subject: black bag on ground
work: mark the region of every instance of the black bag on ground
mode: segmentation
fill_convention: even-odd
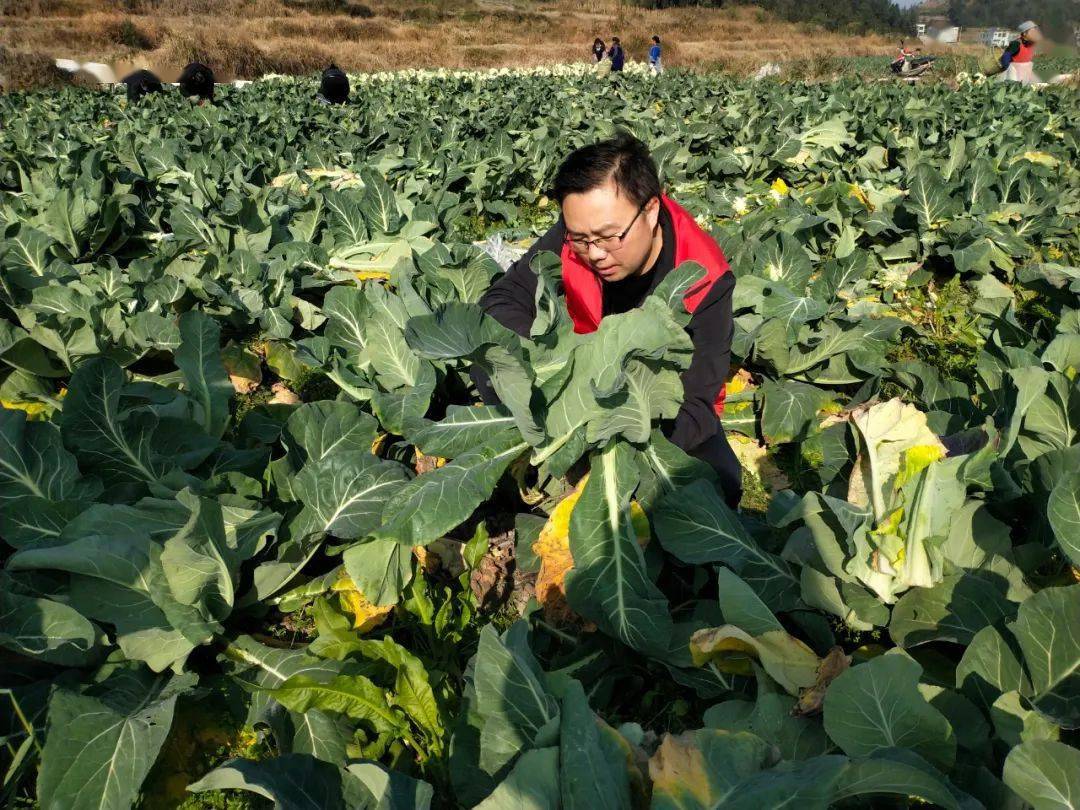
[[[215,81],[213,71],[207,66],[197,62],[192,62],[185,67],[179,79],[179,86],[183,94],[187,97],[195,97],[212,102],[214,98],[214,87]]]
[[[149,70],[141,69],[133,72],[121,80],[126,88],[128,102],[136,102],[148,94],[161,92],[163,88],[162,83],[158,77]]]

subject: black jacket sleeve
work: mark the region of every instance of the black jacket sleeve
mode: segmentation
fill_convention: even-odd
[[[531,262],[539,252],[550,251],[558,254],[561,250],[565,232],[561,218],[554,226],[531,246],[524,256],[513,264],[483,295],[480,302],[481,308],[503,326],[523,337],[528,336],[536,316],[536,295],[538,283],[537,277],[531,268]],[[488,405],[499,405],[499,399],[487,374],[476,365],[470,369],[470,376],[484,403]]]
[[[566,231],[561,219],[532,245],[522,258],[515,262],[486,292],[481,299],[480,304],[484,311],[505,327],[524,337],[528,336],[536,315],[537,276],[531,268],[531,262],[539,252],[549,251],[559,255]]]
[[[683,373],[684,400],[669,436],[672,442],[689,453],[714,435],[719,428],[719,420],[714,409],[714,401],[729,374],[730,364],[730,352],[734,331],[732,311],[732,295],[735,283],[734,275],[729,272],[718,279],[692,316],[687,329],[694,346],[690,367]]]

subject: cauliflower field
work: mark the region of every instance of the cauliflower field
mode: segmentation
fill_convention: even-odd
[[[1080,806],[1080,101],[1075,88],[754,82],[715,75],[629,73],[613,84],[580,67],[482,74],[422,72],[354,77],[353,102],[339,109],[315,103],[315,81],[276,79],[220,90],[216,106],[194,106],[170,92],[128,107],[118,93],[74,90],[0,98],[0,805],[48,810],[188,808],[581,810],[916,807],[1061,810]],[[484,316],[476,303],[515,249],[554,222],[558,211],[543,194],[562,156],[622,126],[650,144],[668,192],[718,238],[736,274],[734,364],[723,421],[745,470],[742,508],[727,508],[710,469],[667,442],[658,428],[678,409],[689,353],[681,291],[697,278],[691,265],[674,272],[641,309],[606,318],[597,333],[576,336],[558,299],[558,259],[539,256],[538,321],[524,340]],[[481,406],[467,370],[486,369],[505,406]]]

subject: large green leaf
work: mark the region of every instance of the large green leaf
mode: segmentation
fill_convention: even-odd
[[[1080,566],[1080,471],[1063,477],[1055,485],[1050,495],[1047,510],[1049,520],[1061,549],[1074,565]]]
[[[1012,634],[991,626],[978,630],[965,650],[956,670],[956,686],[972,699],[989,708],[1001,694],[1007,692],[1030,693],[1030,684],[1020,661],[1020,653]]]
[[[491,625],[486,625],[481,632],[473,679],[476,697],[476,709],[483,721],[480,738],[479,763],[482,769],[491,774],[497,773],[523,749],[554,743],[559,717],[559,705],[547,691],[543,682],[544,675],[528,647],[526,625],[520,621],[507,631],[505,638],[501,638]]]
[[[429,810],[434,796],[434,791],[430,785],[412,778],[398,771],[387,769],[374,762],[349,763],[346,769],[349,775],[360,782],[372,796],[372,810]]]
[[[345,568],[353,582],[369,602],[376,606],[392,605],[397,603],[404,588],[412,576],[412,549],[391,540],[368,540],[353,545],[346,549],[342,556]]]
[[[755,702],[733,700],[718,704],[706,711],[703,720],[707,727],[724,729],[728,731],[749,731],[777,748],[784,759],[803,760],[825,754],[833,748],[818,718],[798,716],[797,698],[784,693],[768,676],[758,672],[757,677],[757,698]]]
[[[0,645],[18,654],[48,662],[68,666],[84,666],[92,662],[99,655],[104,639],[103,634],[88,620],[69,605],[47,599],[25,596],[15,592],[9,584],[0,579],[4,586],[0,593]]]
[[[1023,652],[1024,661],[1031,679],[1033,702],[1036,708],[1066,728],[1080,727],[1080,637],[1074,631],[1080,624],[1080,584],[1066,587],[1048,588],[1027,599],[1020,607],[1016,621],[1010,626]]]
[[[824,702],[824,725],[829,737],[850,756],[867,756],[883,748],[908,748],[945,769],[953,765],[956,755],[956,739],[952,728],[944,716],[923,698],[918,689],[921,668],[917,663],[901,654],[887,654],[851,668],[840,675],[829,687]]]
[[[475,810],[559,810],[560,802],[558,761],[559,748],[551,747],[528,751],[521,756],[507,776],[486,799],[476,806]]]
[[[54,692],[49,704],[49,725],[41,758],[41,768],[38,780],[38,800],[43,808],[74,810],[127,810],[135,804],[143,782],[150,771],[169,732],[178,695],[184,678],[171,687],[167,679],[150,677],[144,670],[127,669],[119,671],[98,686],[81,694],[62,687]]]
[[[416,477],[400,488],[386,501],[382,511],[381,524],[369,532],[376,540],[390,540],[407,546],[426,545],[462,523],[490,494],[509,465],[529,447],[515,430],[507,430],[489,439],[485,444],[454,459],[451,463]]]
[[[1080,806],[1080,751],[1062,743],[1045,740],[1033,740],[1017,746],[1009,753],[1004,766],[1003,778],[1006,784],[1036,810],[1074,810]]]
[[[59,431],[53,423],[27,422],[25,412],[0,408],[0,507],[6,506],[19,499],[32,497],[52,501],[58,501],[78,497],[84,488],[79,482],[80,474],[74,457],[64,449]]]
[[[10,569],[66,571],[71,574],[70,602],[83,616],[115,626],[117,643],[129,659],[145,661],[154,671],[160,671],[186,656],[198,644],[209,642],[220,625],[199,615],[197,608],[180,604],[172,594],[160,563],[160,546],[148,544],[140,532],[140,520],[145,527],[146,515],[134,509],[114,508],[132,522],[126,533],[112,527],[56,547],[25,550],[13,556],[9,562]]]
[[[320,401],[303,404],[290,415],[284,430],[283,439],[289,448],[290,456],[297,469],[309,462],[321,462],[330,455],[343,454],[369,454],[379,428],[376,420],[353,404],[337,401]]]
[[[343,667],[340,662],[317,658],[300,649],[284,649],[266,646],[247,636],[241,636],[227,643],[222,654],[232,670],[229,675],[252,693],[248,712],[253,722],[262,719],[262,714],[271,702],[268,691],[281,685],[294,675],[306,675],[313,678],[329,680],[341,672]]]
[[[682,381],[675,370],[654,368],[644,362],[634,361],[628,365],[624,388],[610,397],[597,398],[597,403],[606,409],[605,418],[590,423],[587,434],[588,442],[599,443],[618,436],[636,444],[643,444],[648,441],[654,425],[658,419],[673,419],[678,413],[683,397]]]
[[[407,438],[425,454],[449,458],[455,458],[482,444],[494,434],[515,426],[514,417],[502,406],[478,406],[470,407],[453,405],[448,407],[446,417],[438,422],[430,422],[409,431]]]
[[[340,715],[368,724],[378,734],[398,732],[405,727],[404,717],[388,702],[385,691],[363,675],[339,675],[327,681],[320,681],[306,674],[296,674],[291,676],[280,685],[271,689],[268,695],[291,710],[300,714],[313,709]]]
[[[590,477],[571,515],[569,530],[569,545],[574,564],[565,581],[567,600],[575,611],[597,623],[606,632],[633,648],[658,655],[666,650],[672,627],[666,598],[648,576],[643,554],[630,518],[630,500],[637,483],[635,451],[624,442],[615,442],[592,456]]]
[[[96,358],[80,366],[72,377],[64,405],[61,426],[65,444],[79,455],[80,459],[109,478],[121,482],[151,483],[159,480],[170,468],[170,463],[155,457],[151,445],[156,419],[124,419],[119,411],[120,394],[125,382],[124,371],[111,360]]]
[[[363,790],[354,785],[350,792],[343,789],[343,771],[338,767],[304,754],[286,754],[267,760],[259,761],[240,759],[230,759],[189,786],[188,790],[194,793],[223,790],[243,790],[271,800],[275,810],[325,810],[332,807],[348,810],[365,810],[372,805]]]
[[[398,229],[400,222],[400,214],[393,191],[381,176],[376,171],[365,167],[360,173],[365,188],[359,202],[359,207],[371,229],[383,233],[393,233]]]
[[[791,610],[797,603],[798,584],[790,566],[779,557],[763,549],[751,536],[736,513],[728,507],[712,485],[704,481],[699,481],[674,491],[662,499],[653,516],[654,528],[663,548],[687,564],[723,563],[745,580],[774,611]]]
[[[957,205],[948,192],[949,186],[938,171],[930,166],[923,165],[916,171],[910,186],[905,206],[917,216],[922,227],[926,229],[932,229],[946,221],[955,213]]]
[[[220,342],[220,328],[216,322],[201,312],[191,311],[181,316],[179,323],[181,343],[174,353],[175,361],[183,374],[189,395],[200,409],[197,419],[207,433],[215,438],[222,436],[229,419],[229,405],[234,391],[221,357]]]
[[[898,645],[905,647],[942,640],[968,645],[977,632],[986,627],[1015,616],[1016,606],[1005,597],[1007,582],[999,578],[971,573],[946,577],[932,588],[913,588],[900,599],[893,609],[889,634]]]
[[[761,387],[760,394],[764,401],[761,420],[762,435],[769,444],[780,444],[804,438],[810,431],[819,410],[830,401],[831,396],[828,392],[805,383],[767,380]]]
[[[305,507],[292,525],[292,531],[300,536],[323,531],[339,539],[359,539],[371,533],[379,526],[385,503],[408,484],[410,472],[403,465],[378,459],[371,455],[370,446],[361,452],[331,454],[318,461],[309,461],[292,482],[293,493]]]
[[[632,806],[625,764],[608,761],[601,743],[598,721],[589,706],[583,688],[577,681],[572,681],[562,698],[560,741],[560,771],[559,780],[564,810],[621,809],[628,810]]]

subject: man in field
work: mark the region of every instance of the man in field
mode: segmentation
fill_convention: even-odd
[[[741,498],[741,470],[720,423],[733,332],[732,303],[734,280],[719,245],[698,226],[691,215],[662,193],[656,166],[645,145],[629,134],[621,133],[614,138],[576,150],[561,165],[554,180],[553,195],[561,205],[561,219],[485,293],[481,303],[487,313],[514,332],[527,337],[536,314],[537,277],[529,265],[540,250],[560,254],[565,302],[577,333],[595,332],[603,317],[636,308],[679,263],[694,260],[707,270],[706,278],[688,293],[684,301],[692,315],[687,330],[695,346],[690,367],[683,375],[684,401],[676,419],[666,432],[676,445],[715,468],[729,504],[736,506]],[[485,400],[495,396],[489,385],[480,384]]]

